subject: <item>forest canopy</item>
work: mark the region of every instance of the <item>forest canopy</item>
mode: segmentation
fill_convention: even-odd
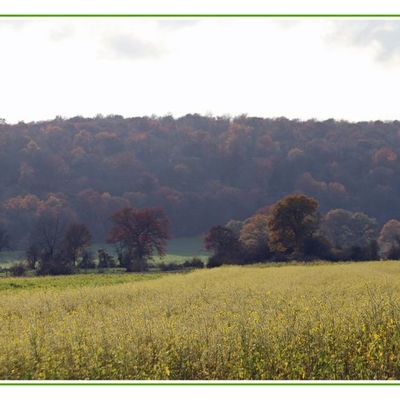
[[[170,220],[172,233],[176,236],[186,236],[204,233],[213,225],[224,224],[231,220],[243,220],[262,208],[293,192],[300,192],[317,199],[322,213],[335,209],[344,209],[353,213],[361,212],[375,218],[381,226],[389,219],[400,219],[400,122],[362,122],[299,120],[257,118],[242,116],[236,118],[204,116],[192,114],[177,119],[170,116],[125,118],[118,116],[88,118],[78,117],[48,121],[0,125],[0,200],[1,204],[0,221],[15,241],[22,242],[31,228],[43,214],[54,208],[61,208],[90,228],[95,241],[104,241],[111,224],[110,216],[123,207],[155,207],[163,209]]]

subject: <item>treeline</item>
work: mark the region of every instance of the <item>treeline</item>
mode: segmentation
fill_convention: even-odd
[[[171,271],[206,267],[211,268],[226,264],[245,264],[261,262],[325,260],[334,261],[360,261],[384,259],[400,259],[400,221],[392,219],[385,223],[379,233],[377,221],[363,213],[334,208],[325,214],[320,213],[317,200],[303,194],[293,194],[284,197],[272,205],[263,207],[246,220],[231,220],[225,225],[214,225],[204,237],[204,247],[213,253],[205,266],[201,260],[195,258],[182,264],[170,263],[160,263],[154,267],[164,271]],[[170,221],[161,209],[151,208],[140,209],[128,207],[116,211],[110,218],[112,224],[107,237],[107,243],[113,245],[116,255],[116,259],[104,249],[98,249],[97,262],[90,250],[92,236],[86,225],[73,220],[66,210],[61,208],[47,212],[39,218],[31,232],[26,250],[26,260],[13,266],[10,271],[12,275],[23,275],[29,270],[38,275],[56,275],[77,273],[83,270],[96,269],[100,272],[112,268],[122,268],[129,272],[144,272],[149,270],[150,262],[155,254],[159,256],[165,255],[167,242],[170,238]],[[0,228],[0,251],[10,247],[10,239],[4,228]]]
[[[342,209],[334,209],[324,214],[320,212],[318,202],[313,198],[300,193],[286,196],[271,206],[266,206],[244,221],[232,220],[225,225],[213,226],[205,237],[205,247],[214,253],[208,262],[208,267],[213,267],[225,264],[244,264],[271,261],[308,261],[317,260],[340,261],[360,261],[384,259],[400,259],[400,221],[392,219],[385,223],[380,230],[376,220],[363,213],[350,211]]]
[[[230,219],[243,220],[265,204],[272,204],[284,196],[297,191],[313,197],[319,202],[322,213],[339,208],[370,215],[381,225],[390,219],[400,219],[400,122],[367,122],[353,123],[331,120],[325,121],[251,118],[244,116],[235,118],[188,115],[180,118],[154,117],[123,118],[119,116],[97,117],[92,119],[79,117],[32,123],[0,124],[0,222],[4,225],[17,247],[25,248],[28,241],[28,233],[44,214],[62,206],[74,219],[90,228],[95,242],[104,242],[111,227],[110,215],[123,208],[162,208],[170,218],[174,236],[191,236],[205,232],[214,224],[224,225]]]
[[[58,208],[47,212],[40,217],[30,233],[28,242],[25,252],[25,259],[18,262],[4,272],[17,276],[22,276],[27,274],[42,275],[67,275],[81,272],[87,270],[102,272],[116,268],[131,272],[144,272],[149,270],[150,262],[155,254],[159,256],[165,255],[167,240],[170,239],[169,220],[161,209],[148,208],[144,209],[124,208],[114,213],[111,217],[112,225],[107,237],[107,242],[115,248],[112,255],[104,248],[98,249],[96,255],[91,251],[92,237],[90,230],[86,225],[71,218],[70,214],[63,208]],[[198,257],[181,263],[159,263],[152,266],[162,271],[172,271],[205,267],[203,262]],[[0,251],[13,248],[10,237],[4,228],[0,228]]]

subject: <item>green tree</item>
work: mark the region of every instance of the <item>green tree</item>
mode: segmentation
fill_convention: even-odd
[[[359,247],[365,247],[372,241],[376,239],[376,231],[377,225],[376,220],[363,213],[359,212],[352,213],[352,212],[342,209],[330,210],[322,219],[321,224],[321,231],[334,247],[342,248]]]

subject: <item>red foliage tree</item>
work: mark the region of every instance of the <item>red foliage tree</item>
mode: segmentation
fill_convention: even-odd
[[[120,264],[126,267],[127,271],[144,271],[147,267],[147,261],[155,252],[160,256],[165,255],[166,242],[169,238],[169,221],[161,209],[150,208],[138,209],[128,207],[120,210],[113,214],[111,218],[114,225],[111,230],[108,237],[107,242],[116,245]]]

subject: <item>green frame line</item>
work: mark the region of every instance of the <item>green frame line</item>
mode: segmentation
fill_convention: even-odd
[[[260,381],[248,382],[225,382],[221,381],[201,382],[151,382],[153,381],[145,382],[103,382],[90,381],[74,382],[48,382],[44,381],[18,382],[13,381],[7,382],[2,381],[0,386],[400,386],[400,381],[374,382],[375,381],[361,382],[325,382],[321,381],[315,382],[273,382],[269,381],[265,382]],[[400,14],[250,14],[185,14],[184,13],[172,14],[77,14],[68,13],[64,14],[16,14],[0,14],[0,18],[400,18]]]
[[[320,18],[391,18],[389,17],[399,18],[400,14],[199,14],[185,14],[181,13],[175,14],[68,14],[70,13],[62,14],[19,14],[0,14],[0,17],[9,18],[19,17],[20,18],[55,17],[74,18],[111,18],[116,17],[121,18],[130,18],[134,17],[147,18],[187,18],[191,17],[206,18],[236,18],[240,17],[257,18],[313,18],[311,17]]]

